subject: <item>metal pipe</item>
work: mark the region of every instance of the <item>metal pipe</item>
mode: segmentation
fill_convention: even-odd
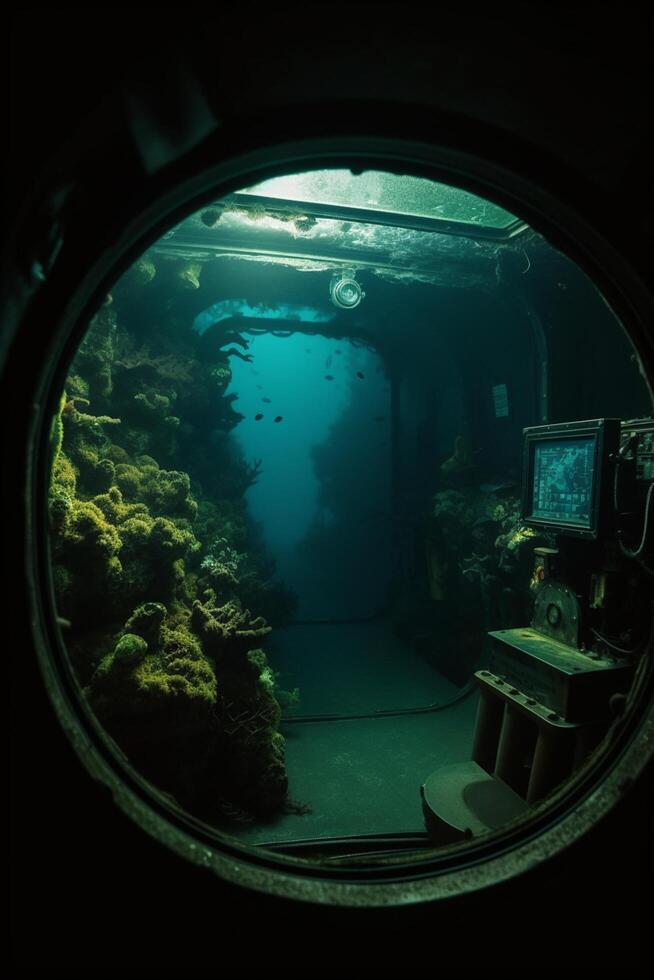
[[[298,217],[305,216],[388,226],[441,234],[472,238],[476,240],[508,241],[528,229],[525,221],[515,218],[502,228],[449,219],[354,207],[347,205],[336,205],[277,198],[247,193],[233,193],[222,198],[220,204],[227,204],[247,210],[252,209],[283,213],[296,212]]]

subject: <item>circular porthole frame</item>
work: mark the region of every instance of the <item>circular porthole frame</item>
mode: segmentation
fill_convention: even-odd
[[[89,321],[120,274],[171,225],[227,193],[276,175],[330,167],[388,170],[432,178],[485,197],[523,218],[571,257],[593,280],[631,337],[647,379],[654,378],[654,348],[645,326],[652,318],[653,298],[635,271],[600,233],[569,205],[519,173],[468,152],[415,140],[334,133],[330,136],[281,141],[242,150],[175,181],[174,187],[159,183],[156,194],[119,228],[108,226],[114,239],[99,241],[79,282],[67,254],[70,244],[65,242],[26,316],[38,316],[53,296],[56,315],[38,377],[33,378],[35,412],[31,420],[26,479],[28,507],[26,562],[34,643],[46,689],[62,726],[88,772],[108,787],[117,805],[146,832],[193,863],[211,869],[224,881],[260,892],[308,902],[361,907],[393,906],[451,898],[495,885],[534,868],[584,837],[618,804],[652,759],[654,728],[652,649],[644,658],[619,727],[581,770],[543,805],[505,829],[480,840],[446,847],[420,860],[338,868],[255,848],[218,833],[178,808],[136,773],[87,708],[68,661],[56,619],[48,564],[45,502],[48,420],[54,412],[57,386]]]

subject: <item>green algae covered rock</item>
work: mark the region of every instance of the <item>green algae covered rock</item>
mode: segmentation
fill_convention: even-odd
[[[154,520],[150,532],[150,544],[157,555],[172,561],[183,557],[191,550],[197,550],[199,544],[191,532],[180,528],[171,521],[160,517]]]
[[[116,645],[113,656],[117,665],[135,665],[143,660],[148,650],[148,644],[142,637],[132,633],[125,633],[119,640]]]
[[[138,607],[133,613],[125,624],[125,630],[130,634],[135,634],[142,638],[154,648],[158,643],[160,630],[167,614],[165,606],[157,602],[147,602]]]
[[[138,771],[195,812],[212,815],[230,806],[265,815],[283,806],[287,790],[283,738],[277,730],[280,718],[273,672],[261,647],[270,630],[258,604],[276,606],[265,562],[252,562],[244,492],[256,480],[257,464],[244,459],[230,442],[229,431],[239,419],[225,390],[232,376],[226,356],[217,348],[210,357],[199,356],[201,344],[174,310],[139,341],[121,323],[123,293],[117,288],[112,305],[103,307],[94,319],[71,368],[52,430],[49,507],[54,586],[58,609],[71,625],[65,636],[72,663],[96,716]],[[141,288],[151,280],[153,268],[145,262],[122,292]],[[200,269],[187,268],[186,286],[196,288]],[[147,289],[153,297],[160,281]]]
[[[90,397],[104,401],[112,394],[112,367],[115,351],[116,313],[107,306],[103,306],[93,319],[91,327],[80,344],[75,359],[76,372],[83,376],[87,384]]]
[[[193,607],[192,626],[201,638],[203,651],[215,667],[222,695],[217,714],[218,727],[217,742],[220,750],[215,762],[222,794],[227,794],[242,807],[259,814],[270,813],[282,806],[288,790],[288,782],[284,762],[284,739],[277,730],[282,712],[274,696],[271,673],[264,653],[257,644],[271,630],[260,617],[252,618],[248,610],[242,610],[234,603],[227,603],[220,607],[196,602]]]
[[[138,629],[148,634],[149,642],[139,633],[125,632],[118,640],[113,651],[101,660],[86,690],[89,703],[100,721],[117,741],[130,760],[161,788],[174,794],[185,803],[192,804],[215,746],[215,716],[218,686],[214,672],[191,633],[181,625],[167,627],[165,606],[149,603],[137,609],[126,625],[126,629]]]
[[[122,543],[116,527],[110,523],[97,505],[91,501],[73,499],[69,519],[66,525],[62,546],[72,565],[92,572],[94,568],[105,569],[107,560],[117,555]]]

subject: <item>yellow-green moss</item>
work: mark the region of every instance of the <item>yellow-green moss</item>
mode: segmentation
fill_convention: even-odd
[[[211,594],[199,561],[218,537],[239,553],[248,551],[248,532],[243,498],[242,462],[221,442],[209,456],[202,418],[237,420],[223,393],[231,373],[223,355],[210,361],[193,354],[196,341],[166,319],[140,350],[120,324],[122,295],[117,291],[115,305],[101,309],[81,346],[66,387],[69,398],[61,412],[64,439],[55,438],[51,508],[54,581],[59,609],[71,621],[70,650],[94,711],[137,768],[163,788],[191,801],[194,792],[211,794],[258,812],[278,808],[286,793],[282,737],[275,732],[281,710],[274,696],[275,678],[259,645],[270,630],[259,612],[256,587],[251,588],[253,616],[238,588],[221,604]],[[205,452],[205,462],[184,473],[189,460],[177,450],[180,432]],[[200,488],[201,513],[191,491],[191,475]],[[199,269],[187,268],[187,285],[196,286]],[[200,612],[190,613],[199,591],[204,603]]]
[[[141,490],[142,480],[141,474],[136,466],[125,462],[116,464],[115,476],[116,484],[121,492],[127,499],[132,500],[138,499]]]
[[[166,608],[162,603],[154,602],[148,602],[142,604],[135,609],[125,625],[126,632],[136,634],[144,638],[152,649],[158,646],[161,626],[166,618]]]
[[[51,484],[59,486],[67,491],[73,496],[75,493],[77,480],[75,470],[69,458],[65,453],[60,451],[55,460],[52,469],[52,473]]]
[[[62,448],[64,433],[64,427],[62,418],[62,414],[67,400],[66,392],[64,390],[60,398],[57,411],[52,419],[50,437],[51,467],[54,467]]]
[[[108,443],[104,448],[103,452],[105,457],[111,460],[118,466],[118,464],[128,463],[129,459],[129,455],[124,448],[113,443]]]
[[[179,528],[168,518],[158,517],[153,522],[150,534],[150,544],[156,553],[167,560],[174,561],[185,556],[188,552],[199,548],[199,543],[191,532]]]
[[[113,651],[102,659],[91,680],[88,693],[91,703],[100,717],[111,724],[112,719],[125,719],[129,728],[136,724],[140,741],[163,743],[209,730],[217,699],[216,675],[192,635],[181,626],[171,630],[165,625],[166,611],[160,603],[146,603],[134,612]]]
[[[102,512],[109,521],[116,525],[120,525],[129,519],[136,516],[148,517],[148,509],[144,504],[136,503],[124,503],[121,491],[113,485],[106,493],[95,496],[92,501]]]
[[[144,554],[146,549],[152,527],[153,522],[147,513],[131,517],[121,523],[120,528],[120,533],[123,543],[123,553],[129,556],[136,554]]]
[[[94,502],[75,499],[72,503],[71,515],[67,525],[64,543],[67,549],[71,549],[77,553],[78,562],[86,562],[88,568],[92,571],[94,562],[102,559],[106,560],[118,554],[121,547],[121,540],[117,530],[106,518],[101,509]]]
[[[205,709],[216,705],[217,687],[215,674],[209,664],[203,659],[178,658],[169,662],[164,666],[154,661],[145,662],[134,671],[134,678],[140,693],[156,699],[165,698],[184,698],[197,703]]]
[[[134,665],[142,660],[148,652],[148,644],[142,637],[132,633],[125,633],[118,641],[114,650],[113,657],[117,664],[125,664]]]

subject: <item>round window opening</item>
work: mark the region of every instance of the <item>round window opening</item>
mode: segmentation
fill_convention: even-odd
[[[420,900],[439,875],[464,875],[463,864],[494,860],[499,849],[583,804],[592,774],[610,751],[648,657],[653,551],[654,426],[649,388],[623,327],[587,274],[528,223],[493,202],[443,182],[379,170],[316,169],[267,179],[207,202],[158,238],[112,283],[61,371],[48,441],[48,548],[61,669],[76,697],[75,715],[123,805],[181,849],[245,885],[329,901],[354,901],[358,885],[396,886],[398,901]]]

